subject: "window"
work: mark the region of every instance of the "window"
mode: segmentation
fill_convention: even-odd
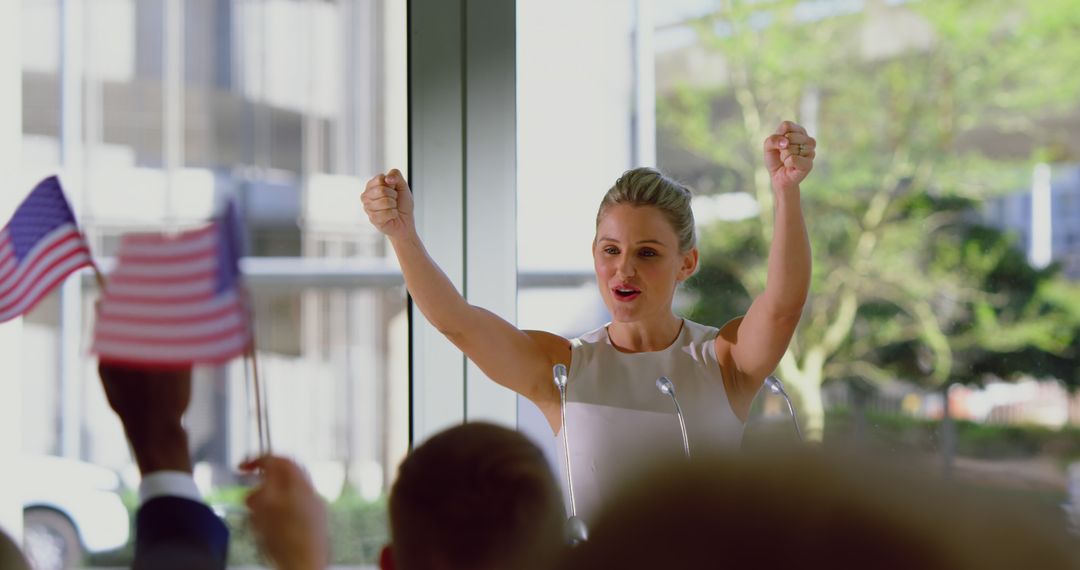
[[[260,370],[266,388],[274,450],[297,458],[309,468],[319,491],[350,516],[373,522],[362,540],[337,536],[336,561],[349,564],[372,563],[386,535],[382,501],[409,443],[408,338],[404,288],[387,262],[382,237],[367,223],[358,199],[367,178],[390,165],[406,165],[405,3],[277,0],[105,0],[83,3],[23,0],[18,15],[22,34],[22,172],[8,191],[27,190],[44,175],[60,172],[97,257],[107,264],[124,232],[174,230],[202,224],[228,200],[235,200],[244,217],[248,250],[244,266],[253,299]],[[120,473],[129,489],[136,473],[118,423],[105,402],[92,359],[85,354],[97,294],[91,278],[55,294],[23,320],[21,332],[24,382],[21,448],[27,456],[60,455]],[[244,364],[239,358],[225,367],[197,369],[189,421],[197,481],[204,492],[229,513],[237,510],[235,464],[258,451]],[[126,565],[121,553],[90,550],[90,565]],[[242,534],[232,550],[234,563],[255,562]],[[73,321],[60,309],[61,298],[82,307]]]

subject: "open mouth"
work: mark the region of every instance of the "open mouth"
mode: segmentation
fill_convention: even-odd
[[[635,287],[625,285],[621,285],[611,289],[616,300],[625,301],[630,301],[640,295],[641,291]]]

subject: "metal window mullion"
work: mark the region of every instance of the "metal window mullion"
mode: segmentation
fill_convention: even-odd
[[[465,12],[465,83],[465,155],[465,246],[467,297],[470,303],[487,309],[516,324],[517,264],[516,237],[516,3],[499,0],[469,0]],[[515,427],[517,419],[516,394],[488,379],[473,362],[468,361],[466,367],[466,418],[471,421],[482,420]]]
[[[460,291],[464,285],[463,137],[462,110],[463,83],[461,53],[461,0],[410,0],[408,17],[409,59],[409,174],[416,201],[415,216],[418,230],[432,257]],[[464,421],[464,356],[427,321],[416,306],[410,302],[411,401],[410,405],[413,446],[440,430]]]

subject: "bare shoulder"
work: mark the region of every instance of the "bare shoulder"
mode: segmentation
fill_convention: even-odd
[[[743,320],[744,316],[740,316],[730,320],[720,327],[718,335],[715,341],[715,346],[718,359],[726,358],[730,358],[732,349],[738,341],[739,328]]]
[[[719,329],[719,333],[715,341],[715,353],[721,369],[721,373],[726,393],[733,412],[745,422],[756,390],[752,392],[743,388],[748,385],[737,366],[733,354],[733,348],[738,342],[739,329],[744,317],[740,316],[727,322]]]

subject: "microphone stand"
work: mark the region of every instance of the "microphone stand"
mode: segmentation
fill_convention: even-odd
[[[798,421],[797,415],[793,406],[790,398],[786,392],[780,379],[775,376],[771,375],[765,379],[764,384],[772,394],[781,396],[785,402],[791,414],[792,419],[798,438],[800,442],[805,441]]]
[[[656,380],[656,385],[660,393],[671,397],[675,407],[677,416],[679,423],[686,457],[690,459],[690,451],[686,426],[683,412],[680,404],[676,396],[674,384],[666,376],[662,376]]]
[[[566,468],[567,485],[571,509],[571,515],[566,522],[565,531],[568,543],[573,547],[587,540],[588,532],[583,520],[577,516],[576,503],[573,482],[566,418],[566,406],[567,372],[566,366],[560,363],[553,366],[553,378],[560,395],[561,432],[563,440]]]

